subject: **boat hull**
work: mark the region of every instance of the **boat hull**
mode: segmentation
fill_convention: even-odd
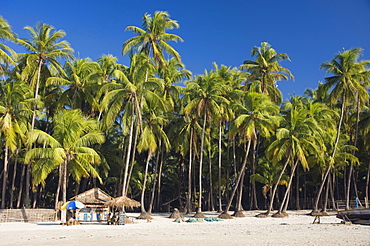
[[[364,224],[370,224],[370,209],[356,209],[352,210],[348,210],[340,211],[337,213],[337,218],[343,219],[345,221],[349,221],[353,223]]]

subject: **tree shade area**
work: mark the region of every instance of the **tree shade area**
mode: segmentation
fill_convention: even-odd
[[[266,215],[273,211],[282,216],[290,209],[311,209],[315,213],[337,208],[336,200],[344,201],[348,209],[352,200],[358,199],[368,206],[370,170],[370,121],[369,98],[370,61],[361,60],[362,48],[339,51],[333,59],[322,63],[321,68],[328,74],[315,90],[306,90],[303,96],[291,96],[289,100],[283,101],[282,94],[276,85],[280,81],[294,78],[293,74],[281,64],[289,60],[288,54],[277,52],[267,41],[252,49],[250,57],[241,62],[239,67],[231,67],[214,63],[214,68],[199,75],[192,75],[181,61],[181,55],[171,46],[171,42],[183,41],[179,35],[171,34],[171,30],[179,28],[179,23],[166,12],[159,11],[142,16],[142,27],[128,26],[125,30],[133,33],[133,37],[122,42],[122,55],[131,57],[129,66],[118,64],[116,57],[107,54],[96,60],[74,57],[72,46],[64,38],[66,33],[42,22],[34,27],[25,27],[29,36],[21,38],[11,30],[10,24],[0,16],[0,125],[1,143],[0,180],[1,208],[53,208],[82,192],[97,187],[114,197],[130,197],[140,202],[143,216],[155,211],[167,210],[169,205],[187,212],[196,212],[196,217],[203,217],[202,210],[235,211],[235,215],[245,209],[266,209]],[[18,54],[9,47],[9,43],[22,46],[26,52]]]

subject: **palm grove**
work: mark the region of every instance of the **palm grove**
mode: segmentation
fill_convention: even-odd
[[[142,27],[129,26],[125,29],[135,35],[123,43],[122,54],[131,57],[129,66],[118,64],[116,56],[104,55],[96,61],[86,58],[75,58],[70,44],[65,40],[65,32],[43,23],[25,28],[30,36],[22,39],[13,33],[8,22],[0,17],[0,71],[1,195],[1,208],[40,207],[55,207],[77,194],[93,187],[99,187],[113,196],[125,195],[141,201],[142,215],[161,210],[169,203],[202,218],[202,210],[219,210],[226,214],[231,209],[237,217],[243,209],[266,209],[265,216],[275,210],[275,215],[285,216],[287,209],[311,209],[316,212],[335,207],[335,200],[352,200],[356,198],[367,201],[369,184],[370,158],[369,61],[361,60],[362,48],[339,51],[333,59],[320,65],[328,73],[323,83],[319,83],[316,90],[307,89],[303,96],[291,96],[289,100],[282,102],[282,94],[275,84],[281,80],[293,79],[293,74],[280,64],[290,59],[287,54],[276,52],[267,41],[252,49],[250,60],[246,60],[237,68],[215,64],[213,69],[201,75],[192,75],[181,62],[180,55],[169,43],[182,41],[182,37],[167,32],[180,27],[177,21],[171,19],[167,12],[144,14]],[[26,53],[16,53],[8,46],[11,42],[23,47]]]

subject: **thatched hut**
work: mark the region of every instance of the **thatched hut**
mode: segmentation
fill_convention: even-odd
[[[93,188],[91,189],[71,198],[70,200],[75,200],[81,202],[86,205],[86,207],[78,210],[75,218],[79,221],[106,221],[109,213],[109,208],[104,204],[107,202],[112,200],[113,198],[102,190],[98,188]]]

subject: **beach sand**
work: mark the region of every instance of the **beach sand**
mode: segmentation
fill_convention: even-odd
[[[256,218],[255,215],[263,211],[244,211],[246,217],[212,222],[178,223],[168,218],[171,213],[154,213],[151,221],[133,219],[134,223],[123,225],[111,225],[95,223],[84,223],[72,226],[63,226],[58,223],[0,223],[0,245],[103,245],[177,245],[200,245],[204,246],[209,245],[323,245],[370,245],[370,225],[342,224],[341,220],[336,218],[334,212],[329,216],[321,218],[321,224],[313,224],[314,217],[306,215],[311,211],[288,211],[289,217],[283,218]],[[205,216],[218,217],[216,212],[204,212]],[[131,218],[137,217],[139,213],[126,213]],[[183,214],[185,220],[192,217]]]

